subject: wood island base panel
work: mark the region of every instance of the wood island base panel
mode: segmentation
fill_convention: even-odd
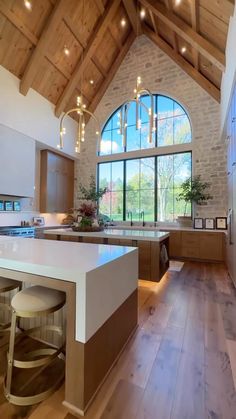
[[[65,309],[66,327],[65,394],[64,403],[72,413],[83,415],[108,373],[137,327],[138,293],[138,249],[129,247],[96,245],[77,243],[72,243],[35,239],[0,237],[0,276],[20,281],[25,285],[36,284],[66,292],[66,304]],[[32,327],[28,324],[25,328]]]
[[[136,229],[132,230],[120,229],[115,229],[105,230],[101,232],[93,232],[89,233],[83,232],[74,232],[71,228],[65,229],[45,230],[44,235],[45,239],[72,242],[88,243],[112,245],[116,245],[130,247],[137,247],[139,256],[139,279],[141,279],[155,282],[159,282],[168,269],[169,265],[168,255],[169,253],[169,233],[164,231],[144,231]]]

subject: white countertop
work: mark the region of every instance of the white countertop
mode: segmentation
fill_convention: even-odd
[[[138,284],[138,248],[131,247],[81,243],[29,238],[17,238],[6,236],[0,236],[0,274],[7,277],[7,270],[60,280],[67,281],[75,283],[76,302],[75,313],[76,320],[75,331],[76,340],[85,344],[96,332],[137,288]]]
[[[75,232],[70,228],[68,229],[62,229],[44,230],[44,234],[56,235],[77,236],[86,237],[111,238],[134,240],[142,240],[155,241],[159,242],[169,237],[169,233],[157,230],[151,230],[145,231],[147,230],[131,229],[107,229],[103,231],[99,232]]]
[[[154,227],[155,226],[144,225],[146,226],[138,225],[131,226],[129,225],[125,225],[109,226],[108,229],[115,230],[113,229],[120,230],[131,230],[152,231],[159,231],[163,232],[176,231],[184,231],[206,233],[222,233],[227,234],[227,230],[223,230],[213,229],[215,230],[209,229],[195,229],[192,227],[186,227],[178,225],[179,224],[173,225],[174,224],[167,225],[161,224]]]
[[[40,275],[75,282],[79,281],[79,274],[83,274],[91,271],[105,264],[107,264],[124,255],[133,251],[135,248],[122,246],[96,245],[84,243],[56,241],[52,240],[22,238],[18,238],[6,236],[0,236],[0,267],[30,273],[36,273]]]

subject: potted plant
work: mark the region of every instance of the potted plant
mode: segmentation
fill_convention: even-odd
[[[98,207],[99,201],[107,191],[107,188],[99,189],[96,188],[96,184],[94,176],[91,176],[90,181],[88,188],[80,184],[79,186],[80,194],[79,198],[82,202],[80,206],[77,210],[78,218],[76,222],[74,223],[72,227],[74,231],[84,231],[88,232],[99,231],[103,230],[104,227],[102,219],[98,216]]]
[[[192,217],[186,215],[187,208],[187,204],[190,203],[200,205],[213,198],[207,191],[210,185],[208,182],[202,182],[200,175],[194,176],[196,177],[186,179],[181,186],[181,191],[177,197],[177,201],[185,201],[184,215],[178,217],[178,221],[180,225],[188,226],[192,226]]]

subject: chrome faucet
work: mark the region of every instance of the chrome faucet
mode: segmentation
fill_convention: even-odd
[[[128,211],[127,213],[128,219],[130,218],[131,219],[130,226],[133,226],[132,215],[132,211]]]
[[[144,217],[144,212],[143,210],[140,214],[140,218],[143,219],[142,225],[144,228],[145,224]]]

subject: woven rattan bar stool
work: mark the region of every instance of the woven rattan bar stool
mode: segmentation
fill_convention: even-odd
[[[52,325],[47,325],[35,327],[22,332],[17,338],[21,338],[23,334],[42,343],[42,340],[35,338],[35,332],[42,331],[48,331],[55,332],[60,335],[61,344],[57,347],[46,347],[34,350],[25,350],[23,359],[15,359],[16,321],[22,318],[33,318],[46,316],[57,311],[63,307],[65,303],[65,295],[63,292],[40,286],[32,286],[21,291],[14,296],[11,303],[12,311],[12,316],[10,337],[8,357],[8,365],[7,372],[4,383],[4,394],[8,401],[16,405],[26,406],[35,404],[45,400],[48,396],[54,392],[64,377],[64,371],[52,386],[45,391],[32,395],[16,395],[12,389],[12,385],[14,378],[13,370],[15,366],[18,369],[38,369],[37,373],[33,370],[28,382],[33,382],[55,359],[63,354],[64,346],[64,333],[62,325],[58,326]],[[25,388],[27,382],[22,384]]]
[[[22,283],[8,278],[0,277],[0,294],[4,294],[13,290],[20,290],[22,285]],[[8,331],[11,324],[10,322],[0,322],[0,335]],[[4,303],[0,302],[0,310],[8,312],[11,311],[11,305],[5,302]]]

